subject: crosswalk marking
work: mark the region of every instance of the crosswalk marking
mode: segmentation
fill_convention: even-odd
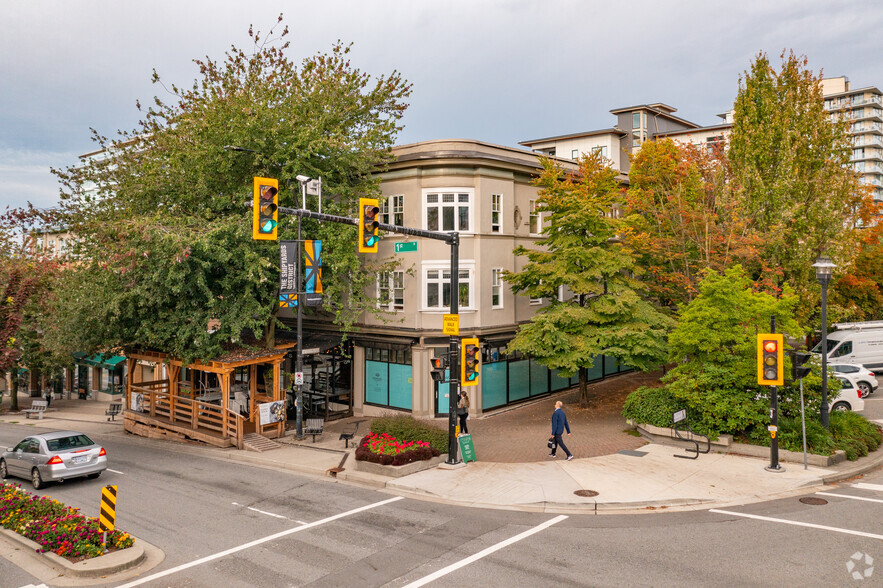
[[[824,496],[839,497],[856,500],[872,502],[883,503],[883,499],[877,499],[865,497],[850,495],[834,493],[822,492],[818,492],[815,494]]]
[[[417,588],[434,581],[456,570],[495,552],[505,547],[543,530],[555,524],[568,518],[566,515],[560,515],[528,530],[483,550],[458,562],[452,564],[418,580],[408,584],[403,588]]]
[[[883,491],[883,485],[878,484],[862,483],[856,483],[851,485],[855,488],[874,491]]]
[[[771,522],[818,529],[882,540],[883,540],[883,535],[863,532],[859,531],[809,523],[750,514],[716,509],[710,509],[709,512]]]

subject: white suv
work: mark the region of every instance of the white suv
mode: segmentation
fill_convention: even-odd
[[[863,398],[876,391],[878,384],[874,373],[860,365],[854,364],[836,363],[828,365],[836,374],[840,375],[844,374],[856,377],[858,386],[862,393]]]

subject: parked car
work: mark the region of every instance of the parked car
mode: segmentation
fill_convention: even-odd
[[[97,478],[107,467],[106,450],[95,443],[85,434],[73,431],[59,431],[33,435],[24,439],[14,447],[9,448],[0,455],[0,478],[4,479],[10,476],[30,479],[35,490],[42,488],[46,482],[57,481],[79,477]]]
[[[856,364],[838,363],[829,365],[835,373],[856,376],[857,381],[859,388],[862,392],[863,399],[878,389],[878,384],[875,373],[860,365]]]
[[[829,403],[831,411],[835,411],[850,410],[854,412],[860,412],[864,410],[864,402],[861,391],[858,386],[858,380],[851,374],[836,374],[833,380],[839,380],[842,386],[837,395],[831,398],[829,394]]]

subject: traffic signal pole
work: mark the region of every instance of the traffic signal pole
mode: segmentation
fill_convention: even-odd
[[[445,242],[451,247],[451,270],[450,287],[451,291],[450,314],[458,315],[459,289],[459,234],[455,232],[449,233],[378,223],[377,228],[384,231],[415,236]],[[459,464],[456,434],[456,405],[460,395],[460,378],[459,337],[452,335],[449,342],[450,364],[449,397],[449,450],[447,464]],[[359,219],[321,213],[306,210],[304,205],[301,209],[278,207],[279,213],[322,221],[359,226]],[[300,333],[301,302],[299,298],[298,303],[298,333]],[[298,422],[300,422],[301,408],[298,400]],[[298,339],[298,349],[302,349],[300,339]],[[302,356],[299,351],[297,355],[299,362]],[[297,238],[300,240],[300,231]]]
[[[777,426],[778,424],[778,409],[777,386],[774,385],[770,387],[770,410],[771,424],[770,428],[771,436],[771,442],[770,465],[767,469],[770,471],[779,472],[784,471],[779,462],[779,443]],[[770,321],[771,327],[771,334],[775,334],[775,315],[771,315]]]

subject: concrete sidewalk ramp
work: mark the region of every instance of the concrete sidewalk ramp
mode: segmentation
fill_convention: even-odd
[[[768,472],[763,468],[768,464],[758,459],[724,454],[700,455],[697,460],[680,459],[673,456],[682,449],[659,445],[646,445],[639,450],[643,455],[616,454],[567,462],[561,459],[538,463],[507,464],[471,462],[465,467],[454,469],[435,468],[388,482],[387,489],[453,503],[483,507],[556,512],[593,512],[685,507],[704,507],[752,502],[793,494],[812,486],[821,485],[825,470],[788,464],[783,472]]]

